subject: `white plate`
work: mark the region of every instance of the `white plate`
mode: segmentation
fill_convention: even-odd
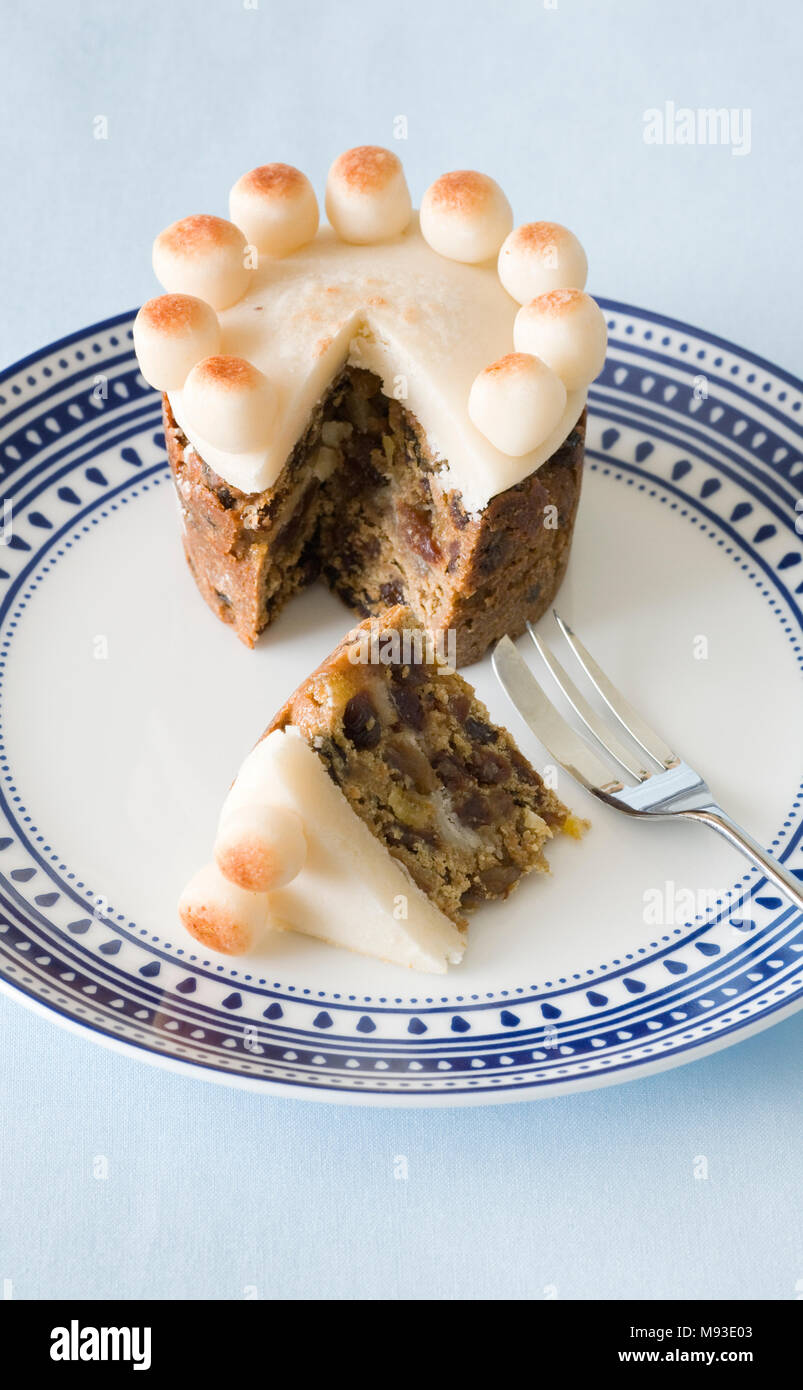
[[[246,960],[205,957],[176,921],[175,900],[184,880],[208,851],[222,796],[240,761],[291,688],[322,658],[349,625],[348,612],[320,585],[295,600],[252,654],[212,617],[196,593],[182,556],[155,395],[136,372],[128,314],[56,344],[9,370],[0,381],[0,460],[13,513],[0,560],[0,981],[56,1018],[139,1055],[230,1083],[327,1099],[410,1104],[486,1103],[591,1087],[659,1070],[733,1042],[787,1015],[801,1003],[803,919],[725,844],[699,826],[637,824],[599,806],[561,774],[558,793],[594,824],[585,841],[552,847],[553,877],[527,880],[508,902],[476,913],[464,964],[443,978],[417,976],[286,933]],[[637,707],[708,780],[729,811],[803,877],[800,787],[801,543],[794,509],[803,485],[799,382],[741,350],[655,315],[607,303],[611,342],[608,364],[592,395],[584,495],[561,610]],[[497,720],[506,723],[539,767],[549,761],[497,689],[487,660],[468,673]]]

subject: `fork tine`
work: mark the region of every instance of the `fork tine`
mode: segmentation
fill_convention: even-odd
[[[627,772],[639,781],[645,780],[652,774],[641,766],[636,757],[619,739],[586,700],[546,643],[537,633],[531,623],[527,622],[528,632],[539,653],[565,696],[585,726],[608,753]]]
[[[652,729],[609,680],[568,624],[553,610],[554,616],[560,629],[589,679],[621,725],[647,755],[667,769],[676,766],[680,760],[659,735]]]
[[[502,687],[525,722],[554,759],[591,792],[609,794],[624,789],[615,771],[604,763],[590,746],[562,717],[547,698],[530,669],[508,636],[504,636],[497,644],[492,654],[492,665]]]

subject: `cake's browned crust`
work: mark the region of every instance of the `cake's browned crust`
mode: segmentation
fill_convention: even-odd
[[[416,420],[401,403],[385,396],[376,375],[348,366],[321,401],[275,485],[259,494],[244,494],[226,483],[194,452],[176,424],[165,395],[164,416],[168,454],[182,509],[186,555],[198,586],[210,607],[250,646],[291,595],[319,575],[359,614],[381,613],[392,603],[405,602],[432,634],[455,632],[457,659],[461,665],[476,661],[501,634],[517,635],[549,607],[565,574],[580,491],[584,447],[585,411],[560,449],[535,474],[493,498],[478,517],[466,514],[459,492],[443,488],[442,473]]]
[[[353,630],[289,698],[266,732],[294,725],[318,755],[354,810],[442,911],[461,924],[466,911],[489,899],[506,897],[521,877],[532,869],[545,871],[544,845],[557,829],[576,833],[579,824],[526,760],[507,731],[491,722],[488,712],[462,677],[443,668],[421,641],[412,612],[396,605],[381,620],[367,619]],[[403,640],[394,645],[388,639],[394,633]],[[374,645],[367,645],[373,627]]]

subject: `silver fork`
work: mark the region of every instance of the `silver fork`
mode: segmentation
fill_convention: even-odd
[[[609,722],[590,705],[553,653],[529,622],[527,626],[532,640],[563,693],[585,726],[612,760],[605,762],[589,742],[569,725],[550,702],[509,636],[501,638],[491,657],[497,679],[526,723],[558,764],[601,801],[627,814],[661,820],[678,817],[707,824],[743,853],[798,908],[803,910],[803,885],[719,806],[704,779],[669,748],[611,683],[568,624],[555,611],[554,618],[583,671],[636,747],[626,745]]]

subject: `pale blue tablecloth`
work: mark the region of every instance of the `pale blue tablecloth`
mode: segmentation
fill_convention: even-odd
[[[447,167],[479,167],[499,178],[519,215],[553,216],[576,229],[592,253],[591,290],[701,324],[800,372],[799,81],[794,56],[803,25],[795,2],[735,6],[727,0],[642,2],[407,0],[402,4],[194,0],[40,0],[4,13],[4,207],[0,357],[6,363],[71,330],[136,304],[153,292],[146,248],[165,222],[211,203],[217,212],[235,174],[264,160],[282,158],[304,167],[320,189],[330,159],[349,144],[392,141],[394,117],[406,115],[409,135],[400,151],[415,192]],[[367,1111],[274,1100],[175,1077],[66,1033],[0,996],[0,1291],[12,1296],[398,1298],[709,1296],[792,1298],[803,1293],[799,1218],[801,1017],[724,1053],[654,1079],[552,1102],[447,1112]],[[677,107],[727,107],[750,112],[750,151],[644,143],[644,111]],[[108,140],[94,139],[99,115],[108,121]]]

